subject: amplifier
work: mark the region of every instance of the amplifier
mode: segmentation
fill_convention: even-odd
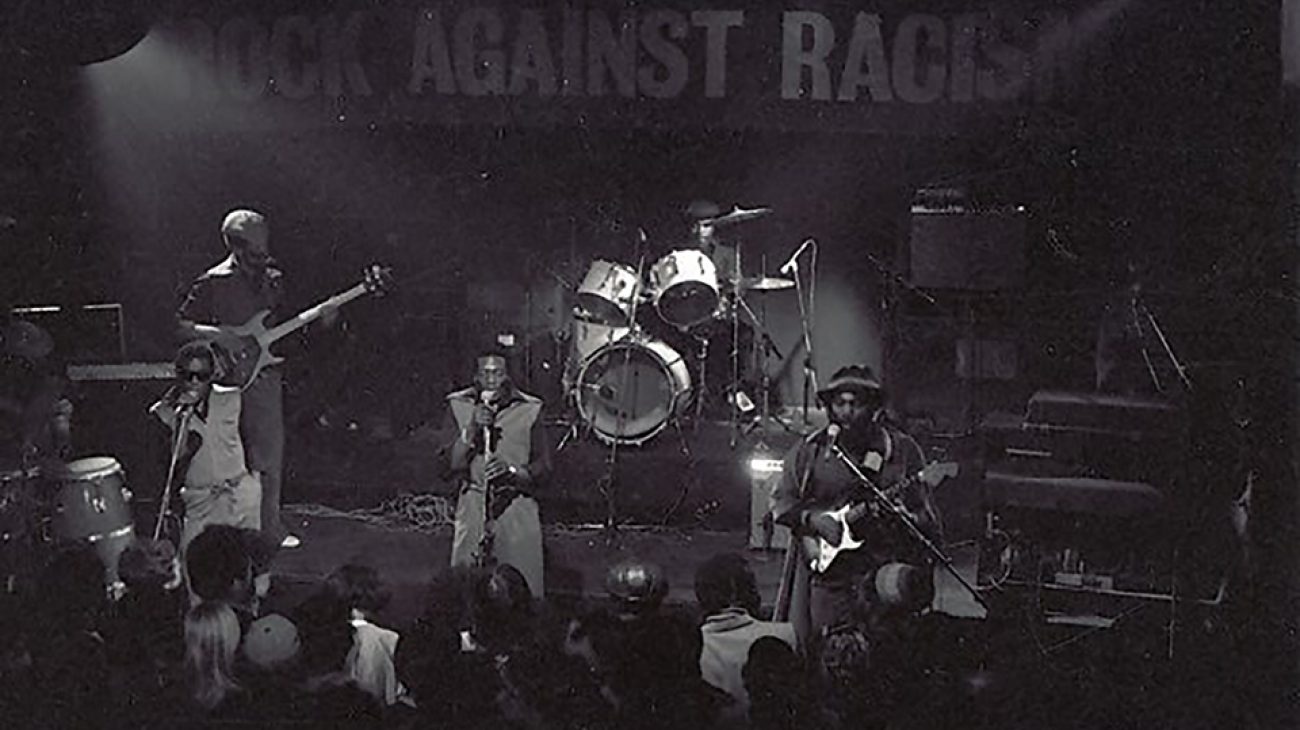
[[[1025,263],[1026,218],[1020,210],[995,211],[933,210],[914,206],[911,216],[910,265],[911,282],[918,287],[972,291],[991,291],[1018,287],[1023,283]]]
[[[17,318],[36,324],[50,334],[55,343],[56,351],[68,362],[119,362],[125,359],[126,352],[122,305],[118,303],[99,303],[76,306],[48,305],[18,307],[12,310]]]

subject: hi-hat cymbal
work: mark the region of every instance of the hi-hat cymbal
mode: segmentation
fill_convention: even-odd
[[[741,279],[739,283],[741,288],[752,291],[775,291],[789,289],[795,287],[795,283],[792,279],[779,277],[752,277]]]
[[[699,222],[704,225],[722,226],[754,219],[771,214],[771,208],[766,208],[744,209],[736,206],[732,211],[717,217],[708,219],[704,219]]]
[[[23,320],[15,320],[7,326],[0,329],[0,349],[9,354],[33,360],[37,360],[43,358],[52,352],[54,343],[52,337],[42,328],[30,322]]]

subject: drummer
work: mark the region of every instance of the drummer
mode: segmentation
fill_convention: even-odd
[[[709,256],[715,266],[719,283],[725,292],[730,292],[738,277],[738,256],[736,246],[723,240],[717,235],[716,228],[710,221],[721,216],[721,209],[717,203],[708,200],[698,199],[689,203],[685,209],[686,218],[690,226],[689,245],[702,251]]]

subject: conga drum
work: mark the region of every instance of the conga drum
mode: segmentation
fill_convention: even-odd
[[[58,476],[58,485],[52,511],[52,530],[56,540],[67,543],[82,541],[92,544],[104,564],[108,584],[117,582],[117,559],[133,539],[134,526],[129,506],[131,494],[126,486],[124,470],[113,457],[89,457],[66,463]]]

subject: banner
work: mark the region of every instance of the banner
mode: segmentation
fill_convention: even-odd
[[[325,10],[175,18],[156,28],[141,46],[112,64],[129,65],[156,56],[171,68],[163,84],[155,81],[147,92],[208,109],[207,123],[240,125],[417,122],[515,124],[601,124],[916,133],[960,131],[986,117],[998,118],[1069,98],[1074,90],[1079,53],[1070,15],[1061,10],[967,6],[928,10],[919,3],[885,3],[886,8],[660,7],[640,3],[535,7],[457,2],[381,8],[333,6]]]

